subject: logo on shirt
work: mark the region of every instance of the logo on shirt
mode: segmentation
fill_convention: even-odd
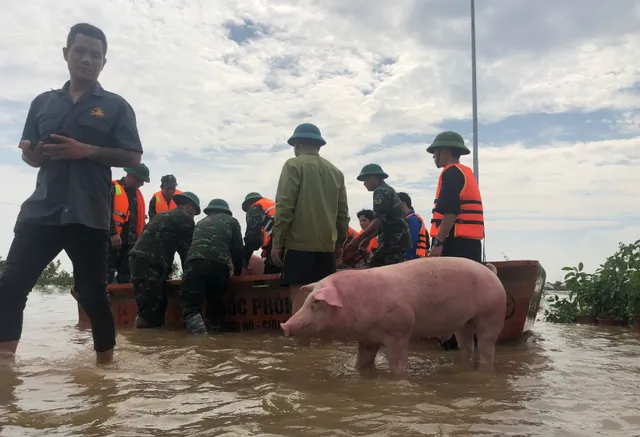
[[[102,108],[98,107],[94,108],[93,108],[91,112],[91,115],[96,116],[102,118],[106,115],[105,114]]]

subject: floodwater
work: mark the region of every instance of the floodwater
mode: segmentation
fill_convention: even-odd
[[[76,329],[76,302],[67,294],[45,295],[34,291],[30,297],[25,317],[25,328],[16,366],[0,369],[0,436],[238,436],[488,436],[640,436],[640,334],[625,328],[601,328],[589,326],[557,326],[538,321],[535,327],[536,337],[520,344],[498,347],[495,373],[487,375],[470,370],[455,359],[456,352],[443,352],[426,341],[413,346],[410,359],[410,377],[406,380],[391,379],[383,356],[377,360],[378,370],[362,376],[353,370],[354,348],[336,343],[297,349],[291,340],[276,334],[233,334],[192,339],[179,332],[120,330],[118,337],[117,362],[107,368],[95,368],[89,332]]]

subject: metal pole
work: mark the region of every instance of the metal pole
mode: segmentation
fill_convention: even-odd
[[[478,126],[477,103],[476,65],[476,49],[475,26],[475,0],[470,0],[471,6],[471,41],[472,63],[472,102],[473,124],[473,171],[477,182],[479,183],[478,154]]]

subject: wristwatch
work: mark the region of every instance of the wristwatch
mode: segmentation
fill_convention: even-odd
[[[432,247],[436,247],[444,245],[443,244],[443,242],[439,240],[435,237],[433,237],[432,242]]]

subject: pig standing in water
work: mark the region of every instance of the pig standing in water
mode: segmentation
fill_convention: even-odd
[[[340,340],[354,340],[358,342],[357,369],[372,367],[379,348],[385,346],[390,371],[395,374],[406,374],[409,343],[412,336],[439,338],[449,338],[455,333],[461,352],[470,360],[473,356],[474,344],[472,335],[477,334],[480,364],[489,367],[493,365],[496,341],[503,328],[506,304],[506,293],[502,284],[494,272],[480,263],[462,258],[439,257],[435,258],[422,258],[397,264],[365,270],[348,270],[335,273],[318,282],[301,288],[310,292],[300,310],[281,326],[286,336],[311,337]]]

